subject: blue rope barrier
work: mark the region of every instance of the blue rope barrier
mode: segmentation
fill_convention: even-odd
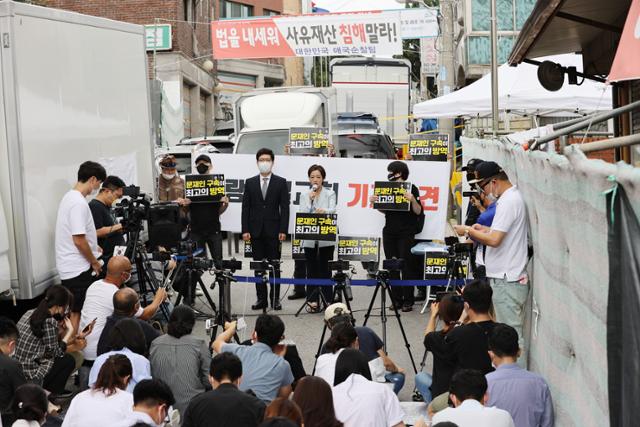
[[[468,280],[461,279],[450,280],[442,279],[432,279],[428,280],[390,280],[389,283],[392,286],[446,286],[449,284],[457,286],[464,286]],[[332,279],[310,279],[288,278],[269,278],[269,284],[284,284],[303,285],[332,286],[336,284]],[[350,281],[351,286],[375,286],[378,281],[371,279],[355,279]],[[255,283],[262,283],[262,278],[254,276],[235,276],[238,282]]]

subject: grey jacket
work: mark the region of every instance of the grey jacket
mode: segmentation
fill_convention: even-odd
[[[314,213],[318,209],[323,209],[325,213],[336,213],[336,209],[337,199],[334,191],[323,186],[323,188],[315,199],[312,205],[308,192],[301,193],[298,212],[305,213]],[[302,242],[302,248],[314,248],[316,241],[314,240],[306,240]],[[318,241],[318,246],[321,247],[334,246],[336,242],[324,241]]]

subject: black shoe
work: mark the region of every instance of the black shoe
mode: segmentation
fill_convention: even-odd
[[[302,299],[306,298],[306,293],[295,293],[294,291],[294,293],[288,296],[287,299],[289,300],[293,300]]]
[[[267,307],[267,305],[265,301],[258,300],[255,304],[251,306],[251,309],[254,310],[258,310],[263,309]]]
[[[422,291],[418,291],[416,297],[415,296],[415,301],[418,302],[425,301],[426,299],[426,292]]]
[[[273,309],[277,311],[278,311],[282,310],[282,306],[280,302],[276,301],[273,305]]]
[[[411,312],[413,310],[412,305],[406,304],[402,306],[402,312]]]

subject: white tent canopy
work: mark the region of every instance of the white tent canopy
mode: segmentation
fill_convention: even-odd
[[[568,84],[567,75],[562,88],[555,92],[548,91],[542,87],[537,78],[537,66],[523,63],[514,68],[506,64],[500,65],[498,72],[499,110],[518,114],[557,115],[565,116],[612,108],[611,86],[585,79],[580,86]],[[439,118],[465,116],[491,116],[491,75],[487,74],[477,81],[455,92],[414,105],[413,113],[416,118]],[[539,58],[538,61],[550,60],[566,67],[575,66],[578,71],[582,71],[582,55],[567,54]]]

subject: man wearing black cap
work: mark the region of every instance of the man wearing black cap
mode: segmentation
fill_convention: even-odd
[[[512,185],[503,169],[496,162],[484,161],[476,167],[477,184],[490,200],[497,200],[495,214],[491,227],[476,224],[465,228],[465,234],[476,242],[487,246],[485,257],[486,275],[493,289],[493,300],[497,321],[513,327],[521,338],[520,347],[524,349],[523,328],[525,314],[524,309],[529,291],[529,286],[526,268],[528,257],[528,244],[527,240],[528,226],[526,206],[519,190]]]
[[[229,204],[229,200],[227,196],[223,196],[219,201],[193,202],[190,204],[191,222],[191,237],[196,243],[198,247],[204,249],[208,246],[212,259],[217,260],[222,260],[222,240],[220,219],[220,215],[225,212]],[[202,154],[197,157],[195,162],[196,168],[199,174],[203,175],[212,173],[212,163],[209,156]]]

